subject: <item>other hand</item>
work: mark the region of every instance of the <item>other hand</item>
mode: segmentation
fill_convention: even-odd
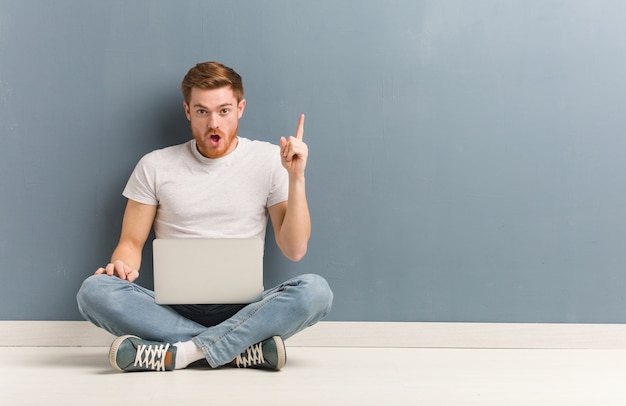
[[[116,276],[124,280],[128,280],[130,283],[137,279],[139,275],[139,271],[131,268],[122,261],[121,260],[117,260],[112,263],[107,264],[105,267],[98,268],[94,274],[105,274],[109,276]]]
[[[286,168],[290,176],[303,176],[308,155],[308,146],[303,142],[304,126],[304,114],[301,114],[299,120],[295,136],[290,136],[289,138],[281,137],[280,142],[281,164]]]

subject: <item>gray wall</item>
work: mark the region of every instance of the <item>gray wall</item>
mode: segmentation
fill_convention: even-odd
[[[299,112],[307,113],[305,140],[309,143],[308,190],[314,225],[308,257],[296,265],[282,259],[272,245],[266,255],[267,285],[296,273],[315,272],[327,277],[337,295],[332,320],[547,322],[626,322],[626,192],[623,181],[626,166],[626,3],[622,1],[475,0],[391,1],[167,1],[1,0],[0,5],[0,293],[0,319],[79,319],[74,298],[81,281],[106,261],[118,238],[125,199],[119,194],[137,160],[148,151],[189,139],[178,86],[186,70],[198,61],[219,60],[237,69],[244,77],[248,105],[240,128],[243,136],[277,142],[279,136],[293,133]],[[151,287],[150,272],[145,271],[140,281]],[[143,267],[149,269],[149,253]]]

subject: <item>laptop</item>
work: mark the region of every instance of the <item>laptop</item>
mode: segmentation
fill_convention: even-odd
[[[258,301],[263,297],[263,264],[264,242],[257,238],[228,238],[210,239],[190,238],[188,239],[154,239],[153,244],[153,261],[155,301],[159,304],[246,304]]]

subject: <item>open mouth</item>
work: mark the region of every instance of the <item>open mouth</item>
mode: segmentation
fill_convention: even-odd
[[[211,142],[211,143],[215,145],[219,144],[220,140],[221,140],[221,136],[217,134],[213,134],[210,136]]]

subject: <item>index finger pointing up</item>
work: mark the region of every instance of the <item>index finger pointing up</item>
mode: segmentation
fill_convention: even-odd
[[[296,133],[296,138],[302,140],[304,132],[304,118],[305,118],[304,114],[300,114],[298,125]]]

